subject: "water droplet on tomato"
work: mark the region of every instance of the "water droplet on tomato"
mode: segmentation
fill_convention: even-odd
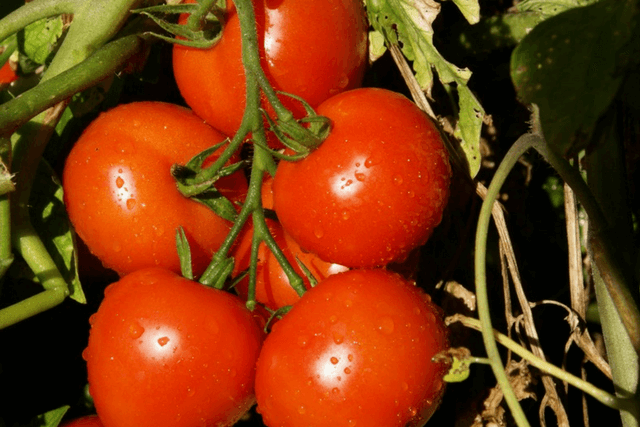
[[[409,409],[409,413],[411,417],[415,417],[417,415],[418,411],[416,408],[410,407]]]
[[[122,177],[118,176],[116,179],[116,187],[121,189],[124,184],[124,179],[123,181]]]
[[[158,339],[157,341],[160,346],[164,346],[170,341],[169,337],[167,337],[165,336]]]
[[[345,74],[343,74],[340,79],[338,85],[340,89],[344,89],[349,83],[349,77]]]
[[[308,343],[308,337],[304,336],[299,336],[297,340],[298,345],[301,347],[305,347]]]
[[[334,313],[334,315],[331,315],[329,319],[332,324],[337,322],[337,317]]]
[[[336,365],[339,361],[339,360],[336,356],[330,358],[330,362],[334,365]]]
[[[195,389],[189,388],[188,387],[187,392],[188,397],[193,397],[195,394]]]
[[[122,249],[122,248],[119,242],[114,242],[113,247],[112,246],[113,251],[117,253],[121,251]]]
[[[355,357],[351,354],[348,354],[348,357],[347,357],[350,362],[352,362],[354,358]]]
[[[407,196],[410,198],[414,198],[415,194],[413,191],[409,190],[407,193]]]
[[[136,204],[136,200],[132,198],[131,198],[126,201],[126,205],[129,210],[132,210],[135,206]]]
[[[232,368],[230,369],[229,370],[229,374],[232,378],[237,376],[237,370],[233,368]]]
[[[342,216],[343,220],[348,220],[350,216],[348,211],[343,211]]]
[[[89,320],[89,324],[92,325],[95,323],[96,318],[96,314],[95,313],[91,315],[90,314]]]
[[[399,185],[401,185],[403,182],[403,180],[402,176],[398,175],[395,175],[393,179],[394,184]]]
[[[344,301],[344,303],[345,307],[350,308],[352,306],[353,302],[350,300],[348,299]]]
[[[339,394],[340,392],[339,388],[335,387],[333,388],[332,388],[331,392],[335,395]]]
[[[129,327],[129,336],[134,339],[138,338],[144,333],[145,329],[137,322],[133,322]]]
[[[83,360],[88,361],[89,357],[89,350],[87,346],[82,352],[82,356]]]
[[[384,317],[379,321],[378,326],[378,330],[383,333],[385,334],[389,334],[393,333],[395,327],[394,322],[390,317]]]
[[[363,182],[364,181],[366,176],[365,174],[360,172],[356,172],[354,175],[357,181]]]
[[[304,406],[300,406],[298,409],[298,413],[302,415],[306,413],[306,408],[305,410]]]
[[[403,391],[407,391],[409,387],[407,383],[406,382],[402,382],[401,385],[401,387]]]
[[[344,338],[341,334],[335,333],[334,332],[333,337],[334,343],[339,345],[343,343],[344,339]]]
[[[355,420],[348,420],[348,426],[351,427],[355,427],[357,423],[357,421]]]
[[[324,231],[320,228],[318,228],[314,230],[314,234],[316,237],[317,238],[322,238],[324,235]]]
[[[351,369],[348,367],[347,366],[344,370],[344,373],[348,375],[349,374],[351,373]]]

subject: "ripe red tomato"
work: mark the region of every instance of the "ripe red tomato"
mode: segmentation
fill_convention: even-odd
[[[88,347],[83,354],[87,363],[89,385],[96,409],[105,427],[166,427],[227,426],[236,422],[254,403],[254,387],[255,365],[263,337],[263,333],[241,300],[232,294],[198,284],[164,269],[151,268],[137,271],[126,276],[105,290],[105,297],[96,314],[92,318]]]
[[[259,247],[256,282],[256,300],[274,310],[287,305],[292,305],[301,298],[291,286],[289,280],[275,257],[263,242]],[[299,246],[288,234],[283,231],[281,226],[275,221],[267,219],[267,224],[272,235],[299,276],[303,278],[305,287],[310,289],[310,284],[302,270],[297,263],[296,258],[306,266],[318,281],[336,273],[345,271],[349,268],[340,265],[324,262],[314,254],[302,251]],[[233,276],[249,268],[251,251],[251,244],[253,233],[253,227],[249,226],[244,232],[232,254],[235,259]],[[246,300],[248,293],[249,275],[238,283],[235,288],[240,296]]]
[[[435,227],[439,224],[448,198],[451,170],[446,150],[436,127],[418,107],[402,95],[383,89],[366,88],[353,90],[334,96],[319,106],[318,112],[332,120],[334,129],[319,148],[299,162],[280,162],[273,183],[274,207],[282,226],[305,250],[316,253],[324,260],[352,267],[367,267],[382,266],[394,261],[402,261],[415,248],[425,243]]]
[[[15,72],[11,66],[9,61],[8,61],[1,67],[0,68],[0,85],[4,84],[8,84],[18,79],[18,77]]]
[[[159,266],[180,272],[175,240],[177,226],[183,227],[192,249],[194,273],[199,274],[204,270],[230,229],[231,223],[219,217],[206,207],[181,195],[169,170],[173,163],[186,163],[194,155],[223,140],[224,136],[205,123],[190,110],[176,105],[156,102],[140,102],[119,106],[101,115],[85,130],[69,154],[63,173],[63,184],[67,209],[76,231],[92,252],[108,267],[122,275],[144,267]],[[235,201],[241,200],[246,192],[247,184],[242,172],[218,181],[216,186],[221,193]]]
[[[62,424],[62,427],[104,427],[101,421],[97,415],[89,415],[66,422]]]
[[[254,6],[258,29],[259,46],[262,66],[271,83],[276,90],[292,93],[303,98],[314,107],[331,96],[345,90],[360,86],[367,61],[367,25],[362,0],[254,0]],[[184,99],[192,109],[214,127],[229,135],[233,135],[239,129],[245,106],[245,74],[241,59],[241,36],[239,22],[235,9],[230,6],[220,41],[212,48],[203,50],[175,45],[173,53],[173,67],[176,81]],[[282,96],[283,102],[299,117],[304,116],[304,110],[300,104]]]
[[[439,310],[425,293],[396,274],[383,270],[353,270],[331,276],[309,290],[274,327],[265,341],[257,364],[256,393],[258,408],[266,425],[283,427],[304,426],[374,426],[387,427],[422,426],[435,410],[444,392],[443,376],[448,366],[432,361],[433,356],[446,349],[448,345],[446,329]]]

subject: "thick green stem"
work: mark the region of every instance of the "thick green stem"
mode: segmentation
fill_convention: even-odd
[[[68,294],[64,288],[54,288],[45,290],[31,297],[21,301],[9,307],[0,310],[0,329],[7,327],[40,313],[50,309],[62,303]]]
[[[129,57],[138,51],[142,43],[138,36],[132,35],[111,42],[101,48],[81,64],[77,65],[42,83],[18,97],[0,105],[0,135],[9,135],[30,119],[42,111],[103,80],[119,70]]]
[[[74,14],[81,6],[84,0],[35,0],[25,4],[0,20],[0,41],[19,31],[28,25],[41,19],[56,16],[63,14]]]
[[[508,175],[520,157],[531,147],[532,143],[541,137],[531,134],[527,134],[520,137],[511,148],[497,169],[489,187],[481,208],[477,226],[475,248],[475,274],[477,307],[485,349],[490,360],[492,369],[513,417],[519,427],[526,427],[530,425],[518,400],[506,374],[496,342],[491,319],[486,279],[486,251],[488,232],[491,216],[491,212],[500,190]]]

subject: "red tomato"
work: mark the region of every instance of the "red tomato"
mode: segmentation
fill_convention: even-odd
[[[303,98],[314,107],[331,96],[344,90],[360,86],[367,61],[367,25],[362,0],[255,0],[253,3],[257,21],[260,53],[263,70],[276,90],[292,93]],[[241,58],[241,36],[239,22],[235,9],[230,6],[220,41],[212,48],[203,50],[175,45],[173,53],[173,65],[175,77],[179,88],[188,105],[211,125],[229,135],[233,135],[239,129],[245,106],[245,76]],[[287,97],[282,97],[283,102],[299,117],[305,116],[301,105]]]
[[[320,147],[300,162],[280,162],[273,183],[274,207],[284,229],[306,250],[317,254],[326,261],[353,267],[373,267],[404,260],[412,250],[425,243],[435,227],[439,224],[448,198],[451,170],[446,150],[437,129],[427,116],[404,96],[387,90],[368,88],[349,91],[331,98],[318,107],[318,112],[332,120],[334,129]]]
[[[105,427],[169,427],[228,426],[236,422],[254,403],[254,385],[255,365],[260,349],[263,333],[240,299],[226,292],[201,285],[163,269],[150,268],[138,271],[126,276],[105,290],[105,297],[97,312],[92,318],[88,347],[83,354],[87,363],[89,385],[96,409]]]
[[[0,85],[10,83],[18,79],[18,77],[15,72],[11,66],[9,61],[8,61],[1,67],[0,68]]]
[[[181,195],[169,170],[173,163],[186,163],[192,156],[223,140],[224,136],[206,124],[190,110],[179,106],[156,102],[140,102],[120,106],[100,115],[85,131],[74,146],[66,162],[63,177],[66,204],[70,218],[78,234],[96,256],[108,267],[122,275],[144,267],[159,266],[180,272],[175,240],[177,226],[183,226],[192,250],[194,271],[197,275],[204,270],[230,229],[231,223],[219,217],[206,207]],[[232,200],[242,200],[247,188],[246,181],[241,172],[218,181],[216,188]]]
[[[259,247],[256,282],[256,300],[274,310],[281,307],[294,304],[300,298],[296,292],[291,286],[289,280],[275,257],[263,242]],[[302,270],[297,263],[296,258],[306,266],[318,281],[336,273],[346,271],[346,267],[336,264],[324,262],[314,254],[303,252],[298,245],[282,228],[276,221],[266,219],[271,233],[298,275],[303,278],[305,287],[310,289],[310,284]],[[253,235],[253,229],[251,225],[242,235],[233,253],[235,259],[234,276],[250,267],[251,243]],[[248,294],[249,275],[237,284],[235,289],[242,298],[246,299]]]
[[[331,276],[309,290],[283,319],[276,323],[265,341],[257,364],[256,379],[256,393],[258,408],[266,425],[283,427],[304,426],[370,426],[389,427],[422,426],[435,410],[444,392],[443,376],[447,369],[447,365],[431,361],[434,356],[448,347],[446,328],[439,310],[425,293],[396,274],[383,270],[352,270]]]
[[[97,415],[90,415],[84,417],[78,418],[62,424],[62,427],[104,427],[101,421]]]

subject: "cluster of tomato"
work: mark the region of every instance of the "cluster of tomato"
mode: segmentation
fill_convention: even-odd
[[[189,108],[164,103],[144,102],[122,105],[100,115],[83,133],[67,159],[63,177],[65,203],[77,233],[98,258],[122,277],[107,288],[98,312],[92,316],[89,343],[83,355],[87,363],[90,390],[101,422],[107,427],[148,426],[223,426],[235,424],[255,402],[267,426],[387,426],[424,425],[443,395],[444,364],[432,359],[447,346],[446,332],[438,308],[411,280],[392,270],[406,272],[420,247],[439,223],[449,194],[450,165],[438,131],[423,112],[401,95],[383,89],[359,88],[367,60],[367,24],[361,0],[258,1],[254,2],[261,42],[263,67],[274,88],[300,96],[331,121],[332,131],[322,145],[300,161],[280,161],[273,179],[265,179],[262,207],[274,211],[276,219],[266,219],[270,232],[309,290],[301,297],[291,288],[286,273],[262,243],[258,249],[256,300],[270,310],[293,306],[265,335],[263,316],[246,308],[247,280],[241,280],[232,292],[212,288],[182,277],[174,233],[181,226],[190,245],[193,274],[200,276],[232,227],[230,222],[214,214],[208,207],[181,195],[169,170],[237,132],[243,116],[245,89],[240,47],[240,29],[233,5],[229,7],[221,40],[211,49],[174,47],[174,74]],[[215,181],[218,193],[240,206],[249,187],[242,170]],[[251,263],[252,229],[249,223],[232,250],[235,277]],[[320,280],[312,288],[307,273]],[[216,161],[222,149],[206,160]]]

